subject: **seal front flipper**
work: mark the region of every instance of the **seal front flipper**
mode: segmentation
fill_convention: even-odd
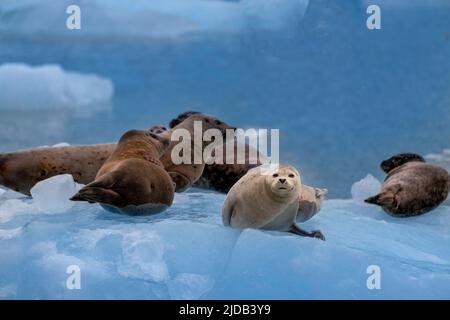
[[[116,204],[125,202],[124,200],[118,193],[113,190],[100,187],[95,187],[87,186],[83,188],[69,200],[76,201],[86,201],[90,203],[112,203]]]
[[[299,226],[295,224],[294,223],[289,231],[289,232],[294,234],[306,237],[310,237],[317,238],[321,240],[325,241],[325,237],[324,236],[320,230],[314,230],[310,232],[307,231],[299,227]]]
[[[168,173],[172,180],[175,185],[175,191],[178,192],[182,192],[189,188],[191,185],[191,181],[186,177],[176,172],[168,172]]]

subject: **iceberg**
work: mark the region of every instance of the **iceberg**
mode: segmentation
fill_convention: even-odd
[[[352,199],[359,202],[364,202],[364,200],[379,193],[382,186],[379,180],[369,173],[366,177],[356,182],[352,185],[351,190]]]
[[[65,174],[63,175],[58,175],[39,182],[31,188],[30,192],[33,199],[33,203],[37,209],[43,212],[50,213],[66,212],[74,206],[74,202],[68,200],[81,189],[82,185],[76,183],[71,174]]]
[[[149,39],[174,38],[194,33],[216,32],[235,33],[253,29],[262,30],[277,30],[296,27],[303,15],[308,5],[309,0],[249,0],[235,1],[219,0],[215,1],[193,0],[175,0],[155,1],[137,0],[130,2],[125,2],[117,0],[95,0],[79,3],[67,0],[56,2],[52,0],[3,0],[0,5],[0,35],[28,37],[53,37],[86,40],[97,38],[119,39],[124,38]],[[69,15],[65,14],[67,6],[77,4],[81,11],[81,30],[68,30],[63,23]],[[39,17],[46,16],[44,21]]]
[[[326,200],[320,213],[303,225],[307,229],[321,229],[328,241],[321,241],[280,232],[255,230],[240,230],[224,227],[221,221],[221,208],[226,195],[195,189],[176,195],[173,206],[163,213],[145,216],[130,216],[108,212],[96,204],[76,203],[71,206],[63,207],[64,189],[67,194],[75,188],[71,179],[60,175],[56,180],[44,181],[43,194],[38,191],[36,199],[25,197],[0,199],[0,249],[2,256],[0,263],[0,298],[11,299],[228,299],[309,299],[337,298],[364,299],[450,299],[450,207],[442,206],[425,215],[404,219],[391,217],[378,208],[353,199],[339,200]],[[79,268],[80,289],[66,286],[71,265]],[[367,284],[373,265],[379,268],[380,289],[373,289]],[[369,183],[358,187],[360,192],[369,192],[375,184]],[[53,207],[59,208],[48,214]]]
[[[2,90],[0,97],[0,110],[21,111],[56,110],[60,111],[67,110],[77,110],[78,112],[88,114],[97,111],[103,110],[109,107],[109,102],[112,98],[114,90],[112,81],[94,74],[84,74],[76,72],[67,71],[63,69],[58,65],[48,65],[32,66],[20,63],[8,63],[0,65],[0,86]]]

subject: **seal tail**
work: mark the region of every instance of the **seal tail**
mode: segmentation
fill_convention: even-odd
[[[380,205],[379,198],[380,198],[380,194],[373,196],[368,198],[363,201],[370,204]]]
[[[386,193],[381,193],[374,196],[368,198],[364,200],[367,203],[376,205],[380,206],[389,210],[391,210],[397,207],[397,202],[395,196],[395,194],[391,192],[384,192]]]
[[[73,196],[70,200],[75,201],[86,201],[90,203],[95,203],[114,204],[122,202],[122,198],[119,194],[112,190],[99,187],[85,186],[87,187],[82,188],[78,193]]]

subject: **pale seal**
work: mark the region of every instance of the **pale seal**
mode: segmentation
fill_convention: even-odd
[[[324,240],[323,234],[318,230],[310,232],[303,230],[296,224],[296,220],[299,213],[300,203],[300,195],[302,191],[302,186],[299,172],[294,167],[287,165],[280,165],[278,169],[273,169],[269,173],[263,171],[259,168],[255,168],[251,170],[245,175],[230,189],[223,206],[222,212],[223,224],[229,226],[236,228],[248,228],[284,231],[293,233],[298,235],[318,238]],[[307,214],[310,212],[308,207]]]
[[[441,167],[425,163],[424,158],[417,154],[406,153],[396,155],[382,162],[381,167],[388,174],[386,177],[380,193],[365,200],[365,202],[381,206],[385,212],[397,217],[408,217],[423,214],[435,208],[445,201],[450,191],[450,177],[447,171]]]

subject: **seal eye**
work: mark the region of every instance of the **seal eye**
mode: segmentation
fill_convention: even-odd
[[[294,178],[295,176],[295,175],[291,173],[291,174],[288,175],[289,178]]]
[[[272,175],[272,177],[277,178],[279,175],[276,173]]]
[[[222,125],[222,122],[218,120],[216,120],[215,123],[217,125]]]

